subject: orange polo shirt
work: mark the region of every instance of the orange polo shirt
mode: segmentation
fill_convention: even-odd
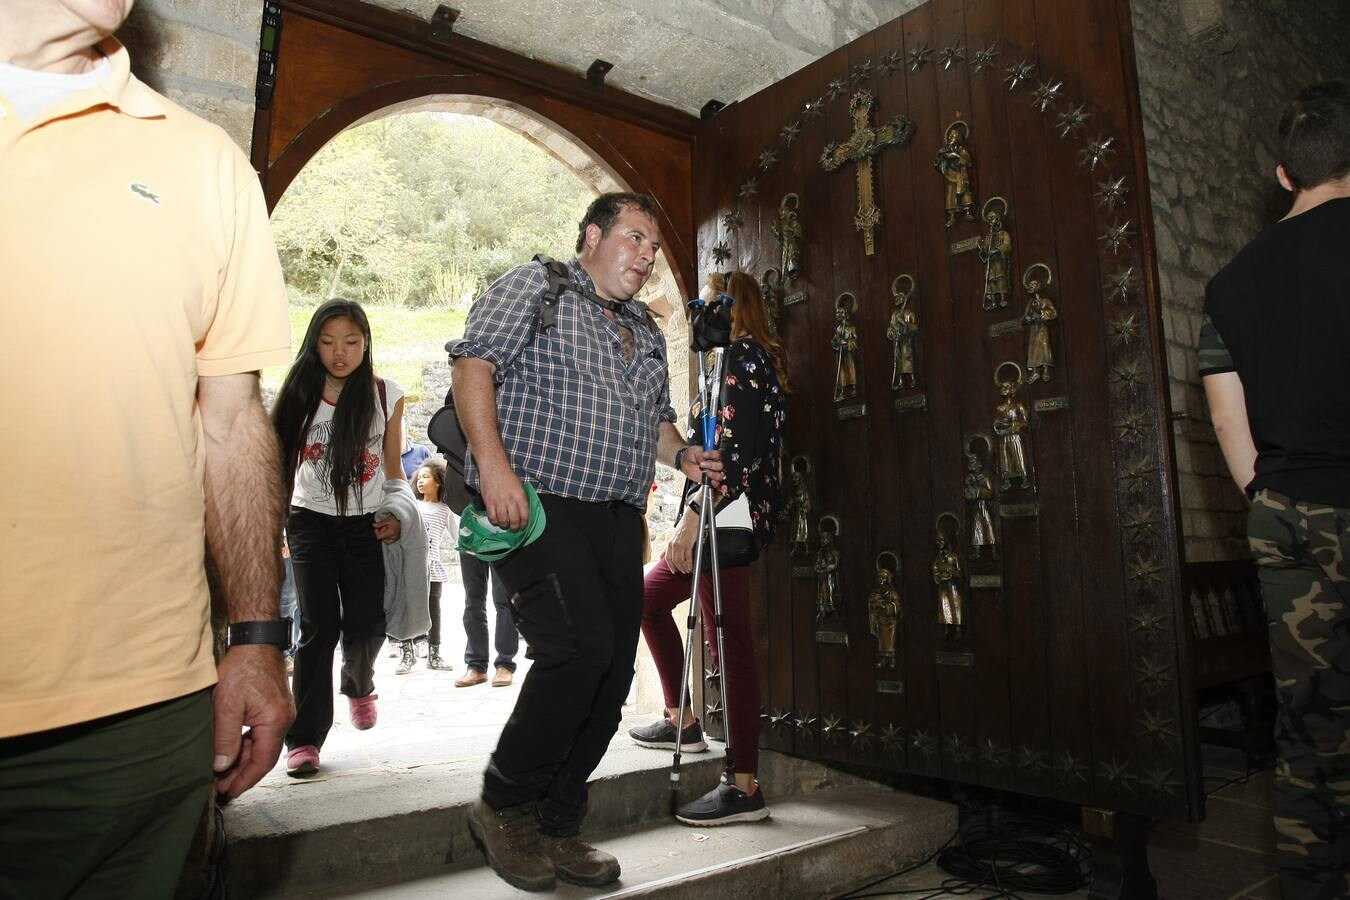
[[[203,435],[196,401],[197,377],[235,374],[289,362],[290,333],[283,280],[258,179],[244,156],[223,131],[177,106],[131,76],[126,49],[112,39],[100,46],[112,65],[108,79],[25,122],[0,98],[0,453],[0,738],[91,720],[191,693],[215,683],[204,567]]]

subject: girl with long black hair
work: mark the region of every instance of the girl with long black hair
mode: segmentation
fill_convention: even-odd
[[[376,377],[372,360],[371,331],[364,310],[355,301],[332,299],[315,309],[296,359],[280,388],[272,419],[281,443],[284,476],[292,491],[287,529],[301,616],[301,637],[294,668],[293,691],[298,715],[286,737],[288,775],[303,776],[318,771],[320,749],[333,721],[332,657],[340,636],[344,647],[340,691],[347,696],[352,726],[362,730],[374,727],[377,717],[372,665],[385,636],[383,551],[380,543],[398,539],[401,527],[394,516],[375,523],[385,480],[404,480],[401,464],[403,391],[395,382]]]

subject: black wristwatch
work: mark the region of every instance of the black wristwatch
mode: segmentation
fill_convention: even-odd
[[[230,624],[228,630],[228,646],[256,644],[266,644],[276,646],[284,652],[292,648],[291,638],[293,624],[290,616],[278,619],[240,622]]]
[[[674,467],[677,471],[681,470],[684,453],[695,445],[689,444],[676,451],[674,458]]]

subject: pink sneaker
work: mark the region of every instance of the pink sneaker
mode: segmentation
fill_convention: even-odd
[[[287,756],[287,774],[291,777],[304,777],[317,773],[319,766],[319,748],[314,745],[304,745],[290,750]]]
[[[348,697],[350,720],[353,726],[358,730],[367,730],[375,726],[377,722],[378,714],[376,702],[379,696],[373,693],[365,697],[357,698]]]

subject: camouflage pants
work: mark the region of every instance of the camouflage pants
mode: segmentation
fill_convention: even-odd
[[[1294,501],[1273,491],[1261,490],[1255,498],[1248,520],[1249,542],[1257,563],[1267,615],[1272,664],[1280,706],[1276,729],[1279,760],[1275,776],[1274,819],[1280,862],[1280,893],[1285,900],[1350,897],[1350,723],[1350,509]]]

